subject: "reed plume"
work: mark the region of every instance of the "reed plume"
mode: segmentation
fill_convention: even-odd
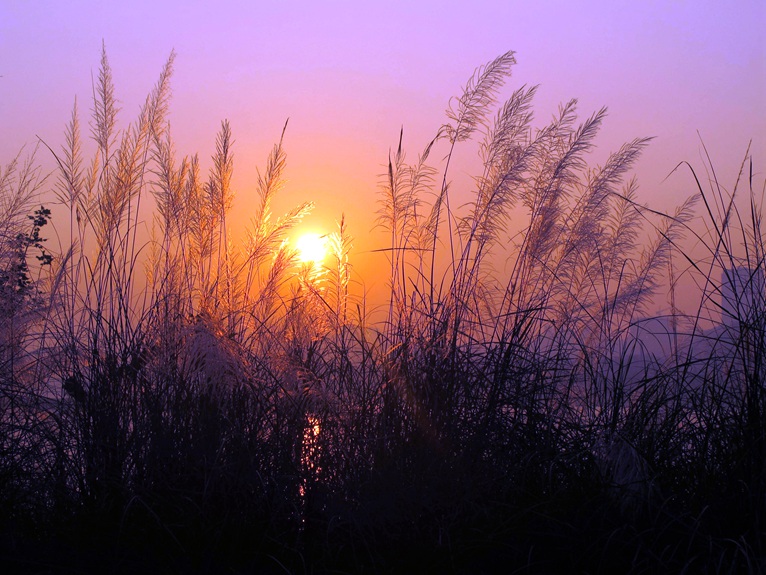
[[[380,179],[377,223],[387,243],[365,256],[387,258],[389,292],[381,314],[358,291],[350,226],[344,215],[327,238],[328,262],[300,262],[289,236],[314,207],[309,201],[276,216],[276,198],[286,190],[286,126],[270,151],[250,197],[237,196],[254,210],[241,244],[233,224],[235,154],[232,126],[223,121],[207,168],[203,155],[178,156],[168,121],[172,53],[134,122],[122,128],[106,50],[94,82],[88,158],[76,102],[65,129],[63,149],[54,153],[59,178],[52,187],[62,215],[36,204],[47,183],[31,160],[15,158],[0,176],[0,556],[27,571],[30,547],[62,555],[62,563],[103,569],[103,548],[137,562],[129,568],[180,572],[307,571],[482,571],[504,570],[616,572],[755,571],[762,566],[766,445],[766,393],[763,198],[748,154],[731,193],[718,182],[710,161],[705,181],[692,168],[693,194],[670,214],[643,206],[632,170],[650,138],[631,139],[596,166],[590,161],[607,109],[579,119],[576,99],[565,102],[548,122],[539,123],[532,113],[537,86],[520,86],[501,99],[516,56],[510,51],[475,71],[425,149],[408,159],[402,129]],[[455,177],[458,154],[476,153],[480,168],[473,179]],[[47,223],[70,224],[58,252],[46,244]],[[699,298],[674,296],[686,281],[701,287]],[[668,287],[670,315],[651,316]]]

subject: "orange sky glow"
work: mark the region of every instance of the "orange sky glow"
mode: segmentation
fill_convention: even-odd
[[[178,156],[199,153],[206,171],[222,119],[229,119],[234,137],[235,228],[244,229],[253,212],[255,181],[286,120],[287,185],[274,209],[275,216],[306,200],[317,205],[305,228],[330,234],[343,213],[354,241],[352,261],[358,279],[374,290],[378,270],[385,269],[385,235],[374,230],[378,182],[403,127],[407,158],[413,161],[440,128],[450,97],[457,96],[474,69],[508,50],[516,50],[517,63],[504,95],[524,84],[541,84],[534,106],[538,125],[546,123],[561,103],[577,96],[582,120],[604,105],[610,109],[592,160],[597,163],[626,141],[642,136],[656,137],[636,166],[641,201],[661,210],[670,210],[695,190],[688,172],[667,176],[684,159],[701,168],[702,140],[709,151],[721,181],[732,186],[750,140],[757,182],[766,175],[766,5],[763,1],[585,2],[403,2],[183,2],[139,1],[117,4],[90,1],[40,2],[5,0],[0,7],[0,161],[8,163],[22,147],[33,148],[38,137],[55,150],[64,145],[63,131],[76,96],[84,123],[90,111],[91,85],[98,71],[102,40],[111,62],[123,125],[133,120],[172,49],[176,52],[170,120]],[[457,204],[467,201],[476,155],[474,147],[458,154],[458,164],[452,171]],[[43,148],[37,158],[45,170],[53,171],[53,161]]]

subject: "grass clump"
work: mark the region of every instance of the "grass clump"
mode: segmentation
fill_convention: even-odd
[[[602,167],[587,163],[606,109],[578,122],[575,99],[561,106],[548,125],[535,129],[532,108],[536,87],[522,86],[497,105],[516,59],[512,51],[479,68],[447,110],[447,121],[413,164],[407,163],[402,136],[381,180],[379,224],[390,238],[387,310],[378,323],[350,289],[352,241],[343,218],[329,239],[330,265],[300,264],[286,236],[313,207],[307,203],[275,218],[271,204],[284,185],[284,132],[257,179],[257,209],[243,242],[234,242],[228,220],[233,198],[234,141],[229,123],[223,121],[207,178],[197,156],[177,158],[166,119],[173,54],[133,124],[119,130],[111,71],[105,51],[94,89],[90,160],[84,154],[76,105],[58,152],[57,215],[69,214],[64,250],[52,256],[40,234],[51,213],[42,207],[27,219],[42,183],[32,165],[14,162],[2,172],[2,336],[1,469],[3,560],[18,571],[54,569],[179,572],[399,572],[414,569],[450,572],[528,572],[758,571],[763,568],[764,509],[766,505],[764,236],[753,171],[728,194],[711,173],[708,190],[691,169],[697,189],[673,214],[663,214],[642,206],[630,170],[649,139],[634,139],[610,155]],[[675,281],[691,277],[701,289],[697,308],[662,318],[646,317],[668,274]],[[459,153],[478,152],[482,168],[467,189],[458,189],[450,174]],[[696,207],[702,202],[706,231],[695,225]],[[150,214],[154,233],[148,240],[139,232]],[[684,247],[691,238],[703,248],[701,257]],[[653,341],[671,342],[660,354]]]

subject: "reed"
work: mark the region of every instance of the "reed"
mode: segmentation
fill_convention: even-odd
[[[549,123],[538,127],[533,114],[535,86],[521,86],[500,102],[516,58],[510,51],[474,72],[426,148],[408,164],[403,131],[381,179],[378,225],[386,232],[389,295],[379,323],[352,288],[353,243],[343,216],[329,239],[328,265],[301,264],[286,238],[314,206],[301,204],[278,218],[271,209],[286,183],[286,125],[255,185],[255,215],[240,242],[230,225],[236,145],[230,123],[222,122],[206,179],[199,156],[178,158],[167,121],[173,53],[135,121],[122,129],[106,50],[93,92],[89,145],[83,141],[76,102],[56,158],[58,179],[50,188],[30,161],[13,160],[0,174],[0,392],[0,524],[2,560],[18,571],[65,568],[183,572],[395,572],[421,570],[452,572],[757,572],[762,568],[766,490],[766,393],[763,201],[748,153],[732,192],[719,183],[708,157],[706,180],[688,164],[693,194],[669,215],[643,206],[631,170],[650,138],[629,140],[598,167],[588,161],[607,109],[578,121],[576,99],[562,105]],[[466,189],[452,181],[457,156],[477,153],[482,168]],[[701,288],[697,306],[677,308],[674,289],[689,278]],[[669,289],[672,303],[669,317],[650,317],[651,306]],[[44,241],[50,218],[63,228],[58,251]],[[40,191],[52,191],[59,203],[51,209],[36,208]]]

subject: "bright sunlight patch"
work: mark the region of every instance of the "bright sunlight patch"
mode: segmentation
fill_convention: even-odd
[[[299,260],[306,263],[318,263],[324,260],[327,251],[326,244],[326,237],[312,232],[303,234],[297,241],[296,246],[297,247]]]

